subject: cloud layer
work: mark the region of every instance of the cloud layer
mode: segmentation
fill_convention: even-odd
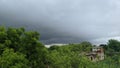
[[[28,29],[32,30],[36,30],[40,32],[41,34],[41,40],[46,43],[53,43],[55,42],[60,43],[64,42],[65,43],[70,43],[79,42],[85,40],[85,41],[89,41],[95,44],[101,43],[105,43],[108,38],[111,38],[120,37],[120,30],[119,32],[120,26],[119,28],[120,24],[120,1],[118,0],[19,0],[0,0],[0,23],[1,25],[12,26],[24,26]]]

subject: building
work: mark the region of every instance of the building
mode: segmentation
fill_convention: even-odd
[[[91,52],[85,55],[88,56],[89,59],[93,61],[97,61],[104,60],[104,51],[103,47],[98,46],[94,47],[93,47]]]

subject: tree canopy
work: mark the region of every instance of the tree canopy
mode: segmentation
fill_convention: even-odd
[[[50,48],[46,48],[40,41],[40,35],[38,32],[34,31],[27,31],[23,28],[13,28],[9,27],[7,28],[3,26],[0,26],[0,68],[118,68],[119,65],[120,67],[120,41],[116,40],[113,39],[109,40],[107,44],[102,44],[101,46],[104,48],[105,52],[105,59],[101,61],[96,62],[92,62],[85,54],[91,52],[93,45],[89,42],[85,41],[78,44],[69,44],[62,46],[51,46]]]

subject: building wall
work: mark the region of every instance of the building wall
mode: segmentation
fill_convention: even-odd
[[[104,49],[101,47],[93,47],[92,52],[87,55],[88,56],[90,60],[95,61],[104,60]]]

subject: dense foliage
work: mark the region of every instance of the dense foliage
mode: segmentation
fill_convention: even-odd
[[[46,48],[44,45],[39,42],[39,33],[34,31],[27,31],[23,28],[6,28],[1,26],[0,29],[0,68],[119,68],[120,64],[120,41],[111,39],[112,40],[109,40],[107,44],[101,45],[104,48],[105,52],[105,60],[101,61],[93,62],[85,55],[86,53],[90,52],[93,46],[92,44],[88,42],[84,42],[77,44],[70,44],[63,46],[51,46],[50,48]]]
[[[46,64],[46,57],[48,56],[46,56],[48,52],[47,53],[47,48],[43,47],[45,46],[39,42],[39,33],[31,31],[25,31],[25,29],[23,28],[10,28],[0,27],[0,68],[45,68]]]

